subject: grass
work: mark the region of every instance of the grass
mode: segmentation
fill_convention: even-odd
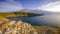
[[[18,14],[16,15],[27,14],[27,12],[13,12],[11,13],[0,13],[0,17],[4,17],[10,15],[14,15]],[[16,13],[16,14],[15,14],[15,13]]]
[[[0,17],[3,16],[7,16],[13,13],[0,13]]]
[[[33,28],[39,28],[41,26],[33,26]]]

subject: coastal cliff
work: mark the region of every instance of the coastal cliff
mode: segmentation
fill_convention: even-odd
[[[4,18],[2,18],[0,25],[0,34],[59,34],[60,32],[60,28],[57,28],[49,26],[33,26],[30,24],[26,22],[20,21],[9,21],[8,19]]]
[[[23,12],[12,12],[10,13],[0,13],[0,17],[30,17],[37,16],[41,16],[45,14],[37,14],[33,13]]]
[[[4,14],[0,13],[0,34],[60,34],[60,28],[57,28],[49,26],[33,26],[30,24],[26,22],[24,22],[20,20],[16,21],[17,20],[10,20],[6,17],[16,17],[14,18],[18,17],[22,17],[21,16],[24,17],[25,16],[26,17],[38,16],[36,15],[41,16],[41,14],[37,15],[39,14],[34,14],[33,16],[33,13],[25,13],[21,12],[23,13],[2,13]],[[23,16],[22,16],[22,15],[23,15]]]

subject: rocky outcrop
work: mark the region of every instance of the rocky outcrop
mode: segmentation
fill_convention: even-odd
[[[0,17],[0,24],[4,22],[10,21],[8,19],[4,17]]]
[[[2,26],[0,30],[0,34],[38,34],[35,29],[31,26],[32,25],[25,22],[19,21],[15,22],[17,21],[10,21],[10,22],[3,25]]]

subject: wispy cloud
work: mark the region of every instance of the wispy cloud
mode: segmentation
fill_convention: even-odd
[[[5,0],[9,2],[14,2],[14,0]]]
[[[21,3],[22,2],[18,3],[13,0],[6,0],[6,2],[0,2],[0,9],[4,9],[2,10],[0,10],[1,11],[17,11],[23,9],[23,7]]]
[[[47,4],[40,7],[37,8],[43,10],[47,11],[58,12],[60,12],[60,1],[55,1],[57,2],[52,2]]]

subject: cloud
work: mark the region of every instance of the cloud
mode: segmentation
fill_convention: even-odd
[[[60,12],[60,1],[55,1],[57,2],[52,2],[42,6],[41,6],[37,8],[43,10],[47,11],[58,12]]]
[[[6,0],[6,2],[0,2],[0,12],[3,11],[17,11],[23,9],[23,7],[21,3],[21,1],[19,5],[19,3],[14,1],[15,0],[8,0],[10,1]]]
[[[14,0],[5,0],[9,2],[14,2]]]

